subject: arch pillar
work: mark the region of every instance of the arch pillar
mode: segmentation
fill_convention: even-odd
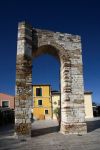
[[[81,63],[75,66],[75,64],[73,64],[75,58],[70,58],[67,52],[63,55],[59,57],[61,57],[61,72],[60,70],[61,76],[61,123],[60,132],[64,134],[83,134],[87,132],[87,129],[85,121],[84,103],[84,92],[83,85],[82,68],[82,61]],[[81,58],[81,54],[80,52],[80,56]],[[75,72],[72,71],[75,70]]]
[[[32,99],[32,63],[32,27],[27,24],[24,21],[23,23],[19,23],[18,28],[18,32],[17,49],[16,67],[16,89],[15,106],[15,130],[18,135],[30,135],[31,133],[31,117]]]

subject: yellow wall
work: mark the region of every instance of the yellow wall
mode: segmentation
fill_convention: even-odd
[[[93,114],[92,101],[92,95],[90,94],[84,94],[84,98],[85,110],[85,118],[93,118]]]
[[[51,93],[50,86],[48,85],[33,85],[33,114],[34,118],[42,120],[40,119],[51,119],[52,118],[51,103]],[[42,96],[36,96],[36,88],[42,88]],[[42,106],[39,106],[38,104],[38,100],[42,100]],[[48,114],[45,114],[45,110],[48,110]]]

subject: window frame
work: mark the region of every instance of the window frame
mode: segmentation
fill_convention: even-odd
[[[45,110],[45,115],[49,115],[49,111],[50,110],[46,109]],[[47,114],[46,112],[47,110],[48,112]]]
[[[42,106],[43,105],[43,102],[42,100],[38,100],[38,106]],[[39,101],[41,101],[42,103],[41,105],[39,105]]]
[[[8,108],[9,106],[9,100],[2,100],[2,107],[4,108]],[[3,102],[8,102],[8,106],[3,106]]]
[[[36,96],[42,96],[42,88],[36,88]],[[41,90],[39,92],[37,90]],[[39,93],[40,93],[40,94]]]

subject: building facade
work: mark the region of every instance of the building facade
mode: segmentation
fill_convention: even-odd
[[[85,118],[93,118],[93,112],[92,99],[92,92],[85,92],[84,94],[84,98],[85,102],[84,100],[85,108]]]
[[[1,93],[0,94],[0,107],[7,107],[13,109],[15,108],[15,97],[7,94]]]
[[[52,110],[51,106],[52,107],[51,95],[51,91],[50,87],[51,89],[50,85],[33,85],[33,118],[36,119],[40,120],[47,119],[51,119],[52,117]]]
[[[52,117],[53,119],[57,119],[56,115],[55,115],[54,111],[56,108],[60,108],[61,98],[61,93],[57,91],[53,91],[51,92],[52,106]]]
[[[93,114],[92,99],[92,92],[84,92],[84,100],[85,114],[85,119],[88,118],[93,118]],[[52,111],[53,115],[53,119],[57,119],[57,117],[55,115],[54,111],[56,108],[60,108],[61,93],[58,91],[59,92],[55,91],[52,91],[51,98],[52,96],[51,100],[52,98],[52,107],[53,113]]]

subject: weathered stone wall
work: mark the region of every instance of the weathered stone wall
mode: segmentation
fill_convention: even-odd
[[[87,124],[83,123],[85,119],[84,106],[84,97],[83,78],[82,60],[82,56],[81,41],[80,36],[68,34],[64,34],[57,32],[56,33],[44,30],[37,30],[38,38],[38,47],[41,47],[45,45],[51,45],[56,48],[52,50],[56,51],[57,49],[58,56],[60,60],[61,66],[60,70],[61,74],[61,132],[66,133],[64,134],[71,133],[76,133],[80,132],[82,133],[86,132],[86,125]]]
[[[48,53],[57,57],[60,62],[61,66],[60,68],[61,84],[61,132],[65,134],[73,133],[86,133],[86,124],[84,123],[85,119],[84,102],[84,96],[83,79],[82,62],[82,58],[81,41],[80,36],[63,33],[47,31],[48,30],[32,29],[30,26],[26,31],[28,31],[23,33],[20,29],[19,32],[18,42],[17,55],[17,63],[19,62],[20,54],[22,59],[22,55],[29,56],[28,59],[25,57],[26,62],[29,61],[31,62],[31,52],[33,57],[33,58],[44,53]],[[28,77],[32,75],[31,72],[31,65],[27,66],[25,63],[23,67],[29,69],[29,72]],[[27,108],[26,107],[32,99],[30,100],[25,100],[28,102],[25,106],[24,108]],[[24,22],[24,29],[28,27],[27,26]],[[23,74],[26,79],[26,75],[24,71],[23,70]],[[24,34],[24,40],[21,39],[20,36],[22,37]],[[31,81],[30,83],[28,88],[32,87],[31,86]],[[22,77],[20,77],[20,83],[22,83],[21,81]],[[20,108],[21,107],[19,103],[18,108]],[[27,98],[29,97],[26,92]],[[17,68],[21,68],[18,66],[17,64]],[[17,93],[17,94],[19,98],[19,93]],[[25,85],[27,81],[25,80]],[[15,112],[18,113],[18,110]],[[18,90],[18,86],[17,84],[17,88]],[[26,89],[26,87],[23,88]],[[16,101],[18,101],[17,98]],[[23,24],[21,27],[22,28]]]
[[[20,135],[25,134],[30,134],[31,128],[31,116],[32,98],[32,27],[28,25],[25,23],[19,23],[18,30],[18,35],[17,48],[17,52],[16,69],[16,90],[15,107],[15,124],[16,124],[15,128],[16,132]]]

